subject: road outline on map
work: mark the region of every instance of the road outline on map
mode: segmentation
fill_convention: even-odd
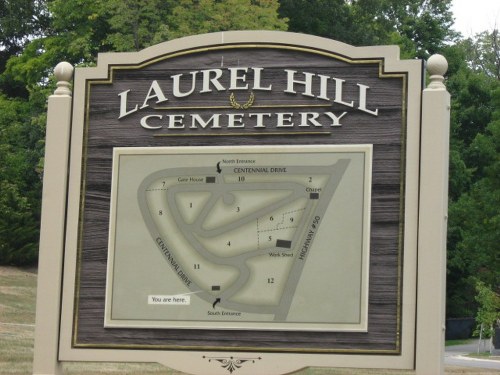
[[[227,183],[224,179],[234,168],[217,165],[212,167],[172,168],[156,172],[144,179],[138,190],[139,206],[146,224],[159,249],[170,265],[182,279],[187,288],[212,306],[217,298],[219,307],[234,311],[267,314],[274,314],[274,321],[286,321],[294,293],[298,283],[311,246],[325,212],[349,164],[350,159],[340,159],[334,164],[327,166],[287,166],[287,173],[291,175],[304,175],[313,176],[317,174],[330,176],[329,180],[323,188],[320,194],[314,195],[308,200],[297,226],[306,230],[296,230],[291,242],[294,246],[289,251],[294,254],[294,259],[282,297],[277,306],[245,304],[231,301],[232,297],[248,282],[251,272],[246,262],[250,258],[267,254],[272,251],[285,249],[274,246],[259,249],[234,256],[222,257],[213,254],[204,247],[195,235],[206,238],[217,236],[257,220],[274,212],[281,207],[307,195],[307,186],[296,182],[264,183],[247,183],[243,182]],[[179,262],[175,261],[175,250],[169,248],[151,219],[146,197],[143,193],[151,183],[166,176],[170,177],[187,176],[201,176],[205,178],[216,178],[214,183],[179,184],[166,190],[167,201],[173,217],[182,218],[175,200],[177,192],[210,192],[211,196],[194,223],[189,224],[180,220],[176,221],[180,230],[193,249],[208,261],[220,265],[228,265],[239,269],[238,279],[228,288],[214,295],[190,279],[188,270],[179,270]],[[211,230],[204,229],[203,224],[207,216],[218,201],[237,191],[269,190],[291,190],[292,194],[267,207],[253,212],[238,220]]]

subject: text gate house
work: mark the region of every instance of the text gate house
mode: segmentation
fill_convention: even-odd
[[[76,69],[71,93],[72,66],[61,62],[55,71],[59,87],[49,101],[36,330],[34,374],[60,373],[63,361],[116,361],[157,362],[192,374],[285,374],[310,366],[416,369],[417,374],[443,373],[442,366],[449,97],[442,83],[447,61],[437,55],[429,59],[430,86],[423,91],[423,62],[418,60],[400,60],[397,46],[356,47],[318,37],[280,32],[224,32],[190,37],[159,44],[139,52],[99,54],[97,67]]]

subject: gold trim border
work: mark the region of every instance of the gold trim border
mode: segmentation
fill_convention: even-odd
[[[113,344],[78,344],[73,346],[73,348],[80,349],[129,349],[152,350],[166,350],[173,351],[177,350],[188,351],[226,352],[250,352],[273,353],[289,353],[312,354],[330,353],[347,354],[366,354],[375,355],[379,354],[388,355],[397,355],[401,354],[400,348],[392,350],[390,349],[345,349],[305,348],[292,348],[246,347],[238,346],[240,347],[223,346],[211,347],[203,346],[161,345],[151,345],[123,344],[119,345]]]
[[[200,134],[196,133],[164,133],[154,134],[153,137],[213,137],[248,136],[289,136],[312,135],[331,135],[331,133],[327,131],[307,131],[309,132],[301,131],[294,131],[292,132],[238,132],[230,133],[232,132],[210,133],[204,133]]]

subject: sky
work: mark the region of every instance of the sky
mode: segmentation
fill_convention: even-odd
[[[469,37],[484,30],[493,30],[495,26],[498,28],[500,27],[500,1],[496,0],[452,0],[452,9],[455,19],[455,29],[461,32],[464,37]]]

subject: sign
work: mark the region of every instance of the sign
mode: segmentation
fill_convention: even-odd
[[[115,148],[111,206],[105,327],[194,328],[264,330],[367,331],[368,302],[369,216],[372,146],[323,145],[317,146],[193,147]],[[320,304],[322,309],[310,309]]]
[[[384,59],[353,59],[319,49],[269,43],[234,44],[199,47],[165,54],[138,64],[110,64],[105,78],[85,79],[85,111],[83,120],[82,187],[79,210],[77,278],[72,347],[161,347],[165,349],[181,346],[193,349],[226,350],[227,330],[239,330],[237,346],[267,351],[348,352],[400,353],[404,211],[406,136],[407,73],[385,72]],[[170,329],[183,329],[183,340],[169,341]],[[127,337],[115,337],[118,329],[131,332]],[[310,330],[325,336],[321,343],[311,335]],[[282,335],[295,338],[283,343]],[[159,328],[151,338],[150,328]]]
[[[143,129],[156,130],[164,128],[169,130],[192,129],[241,129],[248,128],[261,129],[269,127],[280,128],[292,128],[296,126],[300,128],[331,127],[342,126],[340,121],[348,112],[339,110],[353,108],[378,117],[378,108],[371,110],[367,108],[367,94],[369,86],[359,83],[352,82],[358,89],[356,100],[343,101],[344,91],[353,91],[353,87],[345,89],[346,80],[320,73],[329,73],[333,70],[298,71],[289,69],[278,70],[271,68],[266,71],[260,67],[230,67],[226,69],[206,69],[171,75],[160,84],[157,79],[152,80],[146,94],[142,96],[137,104],[129,105],[129,94],[132,90],[128,89],[118,93],[120,100],[119,120],[149,108],[153,102],[156,106],[155,110],[172,110],[181,111],[189,108],[182,105],[193,96],[204,94],[212,96],[217,93],[230,93],[226,105],[218,105],[192,106],[196,113],[152,114],[148,111],[138,120]],[[255,105],[256,93],[265,99],[272,95],[275,100],[286,101],[286,94],[294,95],[291,104]],[[310,110],[298,112],[277,112],[276,109],[269,111],[270,108],[296,108],[300,106]],[[237,91],[249,92],[248,99],[242,104],[237,101],[235,95]],[[262,86],[262,75],[267,75],[278,81],[274,84]],[[220,110],[230,108],[244,112],[213,113],[214,110]],[[320,99],[315,101],[307,100],[294,104],[296,97]],[[335,113],[327,109],[334,103],[338,104],[339,111]],[[323,108],[323,111],[310,111],[314,108]],[[221,67],[225,63],[221,54]],[[182,86],[188,90],[183,93]],[[259,111],[247,111],[251,109]]]
[[[140,52],[101,54],[96,67],[75,70],[66,225],[64,236],[64,268],[58,360],[155,361],[192,373],[285,373],[307,366],[377,367],[412,368],[415,364],[419,163],[422,66],[420,61],[400,61],[396,47],[355,47],[312,36],[275,32],[230,32],[191,37],[154,46]]]

